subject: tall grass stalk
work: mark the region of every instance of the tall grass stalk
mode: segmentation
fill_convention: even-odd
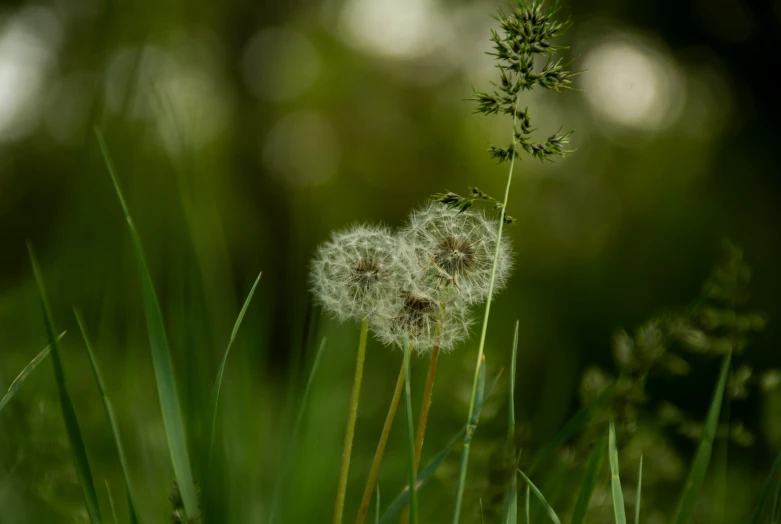
[[[337,489],[337,493],[333,520],[334,524],[342,524],[343,517],[348,475],[356,422],[365,356],[369,325],[369,320],[367,316],[362,322],[360,336],[352,393],[351,398],[339,477]]]
[[[31,245],[27,243],[28,251],[39,293],[46,331],[51,347],[51,351],[55,381],[68,440],[73,453],[75,469],[84,494],[87,512],[92,524],[101,524],[102,521],[95,487],[81,431],[72,401],[67,389],[66,379],[57,337],[55,335],[56,330],[48,301],[40,268]]]
[[[37,355],[33,359],[30,363],[28,363],[10,385],[5,395],[0,400],[0,413],[4,409],[17,393],[24,381],[32,372],[50,353],[52,347],[50,343]],[[57,341],[60,341],[66,333],[64,330],[57,338]]]
[[[165,431],[172,462],[174,473],[187,519],[195,519],[199,514],[198,503],[193,478],[182,412],[175,380],[172,359],[168,343],[161,311],[144,252],[143,246],[125,199],[121,191],[113,162],[101,131],[96,126],[94,130],[105,163],[127,222],[140,270],[142,294],[154,371]]]
[[[505,211],[508,203],[513,174],[516,155],[513,154],[510,162],[503,202],[501,208],[492,268],[479,345],[467,420],[467,425],[471,422],[474,412],[477,393],[477,387],[484,351],[496,274],[496,270],[505,219]],[[471,431],[467,431],[463,447],[453,514],[452,524],[458,524],[460,516],[466,480],[466,475],[472,437]],[[517,142],[515,130],[516,126],[519,97],[516,97],[512,121],[512,147],[516,148]]]
[[[611,474],[612,499],[615,519],[616,524],[626,524],[627,521],[623,495],[619,473],[619,462],[614,421],[611,418],[609,429],[609,437],[608,441],[609,451],[609,459]]]
[[[397,411],[405,381],[405,365],[403,361],[401,367],[399,374],[386,418],[372,463],[356,520],[356,524],[363,524],[366,518],[372,495],[378,476],[384,452]]]
[[[308,378],[298,410],[294,424],[293,430],[287,448],[280,473],[277,477],[276,483],[273,494],[271,507],[268,522],[270,524],[274,522],[281,494],[288,470],[288,465],[291,452],[298,438],[309,396],[312,383],[316,374],[327,339],[323,338],[316,355]]]
[[[412,342],[405,347],[404,357],[405,377],[404,382],[405,398],[407,421],[407,436],[409,451],[409,472],[410,502],[411,520],[412,524],[418,524],[418,502],[417,483],[416,479],[417,475],[415,457],[415,449],[414,424],[412,407],[410,378],[410,357]]]
[[[517,352],[519,333],[519,321],[516,320],[514,332],[511,362],[510,383],[508,405],[508,440],[512,450],[516,462],[519,457],[515,445],[515,406],[514,402],[515,392],[515,385],[517,361]],[[511,483],[505,501],[506,512],[505,519],[505,524],[517,524],[518,499],[517,486],[517,476],[516,467],[513,470]]]
[[[640,458],[638,475],[637,490],[636,502],[635,509],[635,524],[639,524],[640,518],[641,499],[642,487],[643,463],[643,455],[641,454]]]
[[[424,389],[418,421],[416,429],[414,465],[416,472],[419,467],[428,418],[432,401],[433,388],[435,379],[438,359],[440,352],[439,345],[435,345],[433,349],[430,357],[426,383]],[[409,520],[409,507],[403,513],[400,524],[408,524]],[[437,328],[441,330],[441,323]]]
[[[118,425],[111,401],[106,393],[104,380],[96,359],[80,312],[74,307],[74,313],[86,347],[94,377],[102,400],[104,411],[106,415],[118,455],[124,479],[128,501],[128,508],[131,522],[137,522],[137,509],[136,500],[130,479],[128,464]]]
[[[725,355],[722,364],[718,381],[711,402],[704,426],[703,438],[698,447],[673,519],[674,524],[685,524],[689,522],[694,511],[695,504],[704,483],[718,426],[720,412],[726,386],[731,359],[731,352]]]

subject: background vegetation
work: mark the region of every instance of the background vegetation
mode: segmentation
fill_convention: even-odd
[[[411,209],[442,188],[463,192],[472,183],[496,197],[504,186],[505,169],[486,160],[488,143],[506,141],[505,121],[478,117],[464,99],[494,76],[488,51],[495,2],[343,0],[267,3],[53,0],[5,2],[0,8],[0,392],[48,342],[24,240],[35,245],[57,327],[68,331],[61,344],[62,358],[104,511],[108,514],[107,480],[119,508],[124,508],[121,469],[71,305],[81,308],[123,435],[143,522],[166,519],[173,474],[157,398],[135,254],[91,126],[102,128],[145,248],[165,320],[189,435],[196,440],[208,423],[209,394],[235,318],[259,271],[264,271],[227,366],[218,421],[209,508],[225,522],[263,522],[280,471],[289,479],[283,522],[327,522],[331,515],[358,329],[329,321],[309,305],[308,261],[330,230],[364,219],[397,226]],[[643,2],[587,0],[562,5],[576,23],[566,42],[588,73],[575,80],[582,93],[532,94],[528,102],[541,132],[573,128],[577,153],[550,165],[524,160],[517,168],[509,211],[518,221],[508,229],[517,253],[515,274],[494,305],[486,348],[489,378],[510,363],[514,322],[520,320],[515,405],[524,448],[539,449],[580,406],[581,378],[594,365],[616,374],[612,338],[620,326],[629,332],[661,312],[682,309],[694,301],[720,255],[722,236],[739,243],[753,272],[750,308],[764,312],[769,323],[740,357],[753,368],[750,396],[730,402],[729,418],[741,421],[754,442],[720,439],[695,522],[745,522],[781,444],[781,394],[764,372],[781,364],[777,350],[781,337],[779,209],[778,98],[766,68],[779,44],[779,2],[750,6],[734,1]],[[48,360],[0,414],[0,523],[83,522],[87,518]],[[621,463],[634,479],[639,452],[661,451],[646,460],[647,522],[666,522],[683,484],[697,431],[666,423],[654,408],[668,400],[696,422],[704,419],[720,367],[716,360],[701,358],[686,377],[652,376],[647,387],[654,409],[642,412],[638,443],[622,448]],[[356,509],[402,356],[370,340],[347,499],[348,520]],[[463,521],[478,522],[480,501],[488,515],[503,493],[502,452],[507,426],[507,380],[486,402],[472,450]],[[459,430],[467,413],[476,346],[476,338],[441,359],[424,454],[424,463]],[[449,522],[459,458],[454,452],[421,495],[421,522]],[[574,441],[533,477],[544,493],[561,485],[557,509],[571,506],[567,472],[584,467],[588,456]],[[388,502],[404,483],[407,462],[403,423],[396,422],[378,483]],[[303,387],[322,336],[328,337],[295,453],[287,466],[283,459]],[[412,361],[413,389],[423,387],[425,363]]]

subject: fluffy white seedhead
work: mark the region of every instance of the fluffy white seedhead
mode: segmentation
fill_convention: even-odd
[[[421,279],[433,287],[437,281],[449,288],[449,294],[458,296],[469,305],[484,301],[488,295],[498,227],[498,221],[488,219],[484,213],[470,210],[462,211],[437,203],[431,203],[424,208],[413,212],[402,234],[424,272]],[[512,265],[512,255],[508,238],[502,238],[497,263],[494,285],[494,292],[501,290],[506,284]]]
[[[398,238],[381,226],[357,225],[348,229],[334,233],[330,241],[324,243],[319,247],[311,267],[310,279],[315,300],[339,320],[373,318],[393,311],[399,300],[397,291],[409,280],[410,268],[402,260]]]
[[[392,307],[396,308],[383,315],[377,315],[372,323],[372,329],[376,337],[383,343],[404,349],[410,343],[413,350],[420,354],[429,352],[438,344],[441,351],[449,351],[469,336],[470,321],[468,307],[464,301],[450,298],[429,288],[424,288],[409,284],[399,291],[398,300]]]

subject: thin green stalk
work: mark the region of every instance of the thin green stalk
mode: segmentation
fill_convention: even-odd
[[[598,480],[598,476],[603,463],[607,440],[607,434],[599,440],[592,450],[586,468],[583,478],[580,483],[580,487],[572,517],[571,524],[584,524],[589,505]]]
[[[206,447],[208,455],[206,473],[210,471],[212,452],[219,400],[224,374],[229,354],[257,286],[262,276],[262,272],[260,272],[253,284],[236,319],[214,383],[210,399],[210,418],[211,426]]]
[[[375,515],[375,524],[380,524],[380,489],[378,484],[376,487],[376,494]]]
[[[499,224],[486,304],[479,345],[467,420],[470,423],[474,412],[477,393],[477,387],[483,356],[494,287],[501,242],[506,209],[509,198],[516,154],[513,153],[510,163],[503,203],[500,210]],[[470,449],[471,433],[467,432],[462,452],[452,524],[458,524],[460,516],[466,479],[466,475]],[[516,111],[513,111],[512,140],[513,150],[517,144],[515,130],[517,115],[518,98],[516,98],[515,107]]]
[[[131,484],[128,464],[119,430],[119,428],[111,402],[105,390],[105,383],[101,373],[85,328],[83,318],[78,310],[74,307],[74,314],[83,337],[96,383],[102,400],[104,411],[107,417],[117,451],[126,486],[130,518],[131,522],[137,522],[137,514],[135,498]]]
[[[25,367],[14,380],[9,387],[6,394],[0,400],[0,413],[16,394],[24,381],[30,374],[50,353],[52,346],[48,345],[29,363]],[[64,330],[57,338],[57,341],[61,340],[66,333]]]
[[[409,464],[410,506],[411,520],[412,524],[418,524],[418,498],[416,478],[417,476],[415,458],[415,435],[411,396],[410,375],[410,356],[412,342],[406,346],[404,356],[405,378],[405,397],[407,420],[407,432],[409,451]]]
[[[515,447],[515,406],[514,402],[517,356],[517,352],[519,333],[519,321],[516,319],[513,342],[511,365],[509,398],[508,431],[508,438],[514,454],[518,454]],[[505,520],[505,524],[517,524],[518,499],[517,486],[517,474],[516,467],[513,471],[512,481],[507,496],[506,503],[507,511]]]
[[[608,443],[609,447],[609,458],[611,474],[611,481],[613,500],[614,515],[616,524],[627,524],[623,494],[619,474],[619,462],[616,438],[615,426],[612,418],[610,422]]]
[[[272,524],[275,518],[281,492],[288,469],[287,465],[291,451],[298,439],[298,436],[305,412],[311,386],[315,377],[327,339],[324,337],[318,350],[307,381],[295,421],[292,434],[289,440],[288,447],[280,474],[277,477],[276,483],[272,498],[272,503],[268,523]]]
[[[526,524],[530,524],[531,523],[530,514],[530,486],[527,484],[526,488],[525,507]]]
[[[424,439],[432,400],[433,389],[437,366],[440,350],[438,342],[433,348],[430,358],[427,378],[421,403],[421,408],[416,429],[415,444],[415,470],[417,471],[419,467]],[[401,519],[400,524],[408,524],[409,520],[409,508],[406,508]],[[437,329],[441,330],[441,324],[439,324]],[[436,339],[439,340],[439,334]]]
[[[371,500],[371,496],[377,479],[384,452],[397,411],[404,385],[404,379],[406,375],[403,361],[401,367],[395,388],[386,418],[375,453],[370,471],[356,520],[356,524],[363,524],[365,520]]]
[[[519,469],[517,469],[523,479],[526,481],[527,485],[535,495],[538,499],[546,511],[550,519],[556,524],[561,524],[560,520],[555,512],[541,492],[533,482]],[[528,496],[528,490],[527,492],[527,498]]]
[[[115,507],[111,493],[108,481],[107,479],[104,479],[106,490],[113,519],[114,524],[119,524],[119,519],[118,519]]]
[[[362,323],[355,374],[346,431],[339,479],[338,483],[334,517],[334,524],[341,524],[343,519],[344,507],[346,495],[347,482],[358,407],[368,333],[369,321],[367,316]]]
[[[637,493],[635,511],[635,524],[639,524],[640,518],[641,496],[642,488],[643,456],[641,453],[640,459],[638,475]]]
[[[46,331],[51,347],[51,351],[55,381],[68,440],[73,454],[74,464],[85,499],[86,509],[92,524],[98,524],[102,522],[97,496],[84,441],[71,397],[68,393],[65,374],[57,337],[55,335],[56,329],[47,298],[44,284],[39,265],[33,251],[32,246],[28,243],[28,251],[40,297]]]
[[[113,184],[130,232],[139,266],[141,279],[141,288],[149,339],[154,372],[165,431],[175,477],[187,518],[196,518],[199,514],[197,497],[194,484],[181,405],[179,399],[173,367],[173,363],[160,307],[154,287],[141,240],[120,187],[115,168],[102,134],[96,126],[94,130],[105,163]]]

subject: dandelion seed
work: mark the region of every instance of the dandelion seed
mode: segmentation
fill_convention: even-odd
[[[315,298],[324,308],[341,321],[352,319],[359,320],[392,310],[398,301],[398,290],[409,278],[410,269],[403,263],[398,239],[385,228],[376,226],[356,225],[346,230],[334,233],[330,241],[321,245],[312,264],[310,278]]]
[[[421,280],[433,287],[453,287],[447,292],[458,296],[468,304],[480,303],[488,297],[493,259],[496,246],[496,233],[499,222],[490,220],[481,212],[469,210],[461,211],[436,203],[431,203],[426,207],[411,214],[408,225],[402,233],[424,273]],[[493,291],[498,291],[505,285],[512,265],[511,252],[508,241],[504,239],[500,246]]]

